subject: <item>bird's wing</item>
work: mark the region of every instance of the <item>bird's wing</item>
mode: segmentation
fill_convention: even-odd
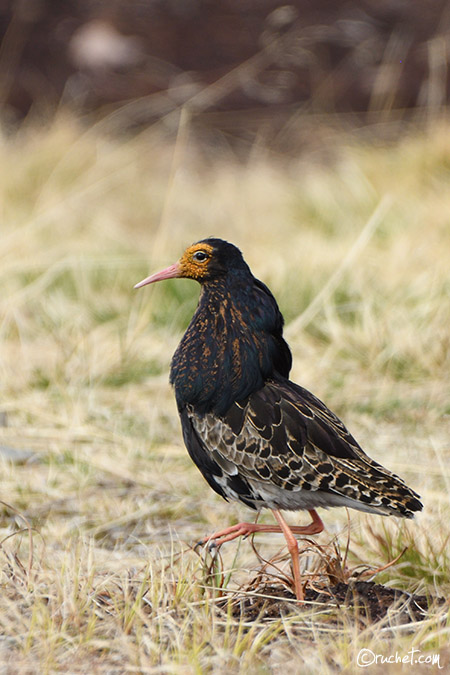
[[[419,506],[415,495],[402,480],[368,457],[338,418],[318,399],[309,392],[285,379],[280,378],[276,381],[271,381],[244,401],[233,405],[225,416],[220,418],[210,413],[192,418],[195,431],[209,455],[225,474],[231,476],[237,474],[247,480],[266,481],[284,490],[318,490],[341,495],[363,502],[385,504],[387,508],[393,502],[410,502],[408,509],[418,510]],[[402,509],[398,504],[393,510]]]
[[[180,416],[184,440],[187,449],[191,458],[203,475],[210,487],[227,500],[234,495],[251,508],[256,508],[252,490],[245,477],[240,474],[236,466],[232,465],[224,456],[211,449],[207,438],[208,434],[203,422],[206,422],[206,417],[202,416],[203,421],[199,428],[199,417],[193,413],[189,407],[185,407],[180,410]],[[202,432],[198,431],[201,426]]]

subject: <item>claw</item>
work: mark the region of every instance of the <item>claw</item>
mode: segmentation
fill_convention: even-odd
[[[219,547],[215,539],[209,537],[198,541],[194,546],[194,551],[197,551],[198,548],[203,547],[207,548],[208,552],[212,553],[214,549],[218,549]]]

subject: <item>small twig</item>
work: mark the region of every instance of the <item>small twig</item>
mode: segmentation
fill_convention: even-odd
[[[12,536],[24,531],[28,531],[29,537],[29,545],[28,564],[27,573],[28,581],[30,581],[33,562],[34,554],[34,548],[33,541],[32,532],[37,530],[32,527],[27,518],[14,507],[0,499],[0,504],[1,504],[14,513],[19,517],[25,522],[26,528],[13,533],[4,538],[0,544],[0,545]]]
[[[345,551],[343,561],[343,569],[345,569],[347,562],[350,544],[350,534],[351,530],[350,517],[349,510],[350,509],[346,508],[347,522],[348,526],[347,529],[347,533],[348,533]]]
[[[394,559],[384,565],[373,570],[366,570],[357,574],[358,578],[365,576],[374,576],[379,573],[389,568],[395,564],[404,554],[408,549],[407,545]]]

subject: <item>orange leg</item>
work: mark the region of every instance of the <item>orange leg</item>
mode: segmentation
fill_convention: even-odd
[[[298,544],[293,534],[291,529],[278,510],[271,510],[277,520],[282,531],[285,537],[289,553],[291,554],[295,594],[299,604],[303,604],[304,598],[299,562],[299,553]]]
[[[312,518],[312,522],[306,526],[289,526],[291,531],[295,534],[309,535],[321,533],[324,529],[324,525],[321,519],[315,510],[312,509],[308,511]]]
[[[257,532],[284,533],[282,526],[260,524],[256,523],[242,522],[216,532],[209,536],[204,538],[198,542],[198,545],[204,545],[210,541],[215,543],[217,547],[240,536],[246,537]],[[308,526],[289,526],[291,532],[295,534],[304,535],[318,534],[323,531],[324,527],[323,523],[319,516],[315,510],[308,510],[313,520]]]
[[[285,537],[290,555],[292,559],[295,592],[298,602],[302,603],[304,599],[299,565],[299,557],[298,544],[293,534],[306,535],[316,534],[323,531],[324,525],[315,510],[309,510],[312,520],[310,524],[306,526],[289,526],[281,515],[278,510],[273,509],[272,512],[279,524],[278,526],[244,522],[235,525],[216,532],[210,536],[201,540],[197,545],[202,545],[212,542],[218,547],[227,542],[241,536],[246,537],[257,532],[283,533]]]

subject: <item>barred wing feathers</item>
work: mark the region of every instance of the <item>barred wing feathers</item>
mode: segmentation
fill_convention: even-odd
[[[318,399],[308,391],[284,378],[267,381],[263,388],[252,394],[244,401],[234,403],[225,416],[219,417],[211,413],[199,415],[188,408],[184,415],[185,440],[192,458],[202,471],[211,486],[225,498],[239,499],[250,506],[292,509],[343,505],[374,513],[411,517],[422,507],[417,495],[398,477],[368,457],[338,418]]]

